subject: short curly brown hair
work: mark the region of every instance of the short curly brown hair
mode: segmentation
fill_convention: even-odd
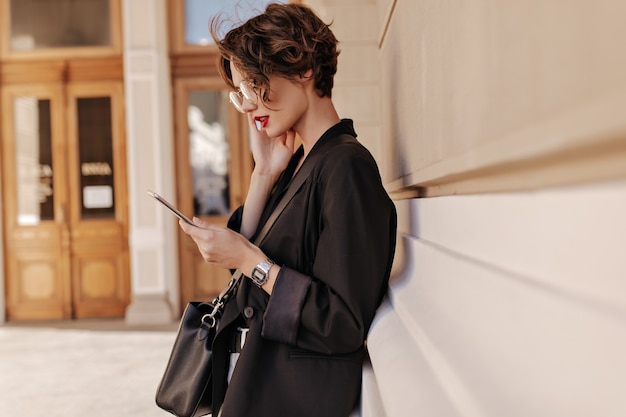
[[[338,41],[329,27],[307,6],[299,4],[269,4],[263,13],[250,19],[240,26],[231,30],[220,40],[217,34],[223,21],[219,16],[212,18],[210,24],[211,34],[219,49],[220,55],[218,68],[223,79],[234,89],[230,67],[231,62],[246,78],[253,81],[260,97],[265,102],[269,88],[269,76],[274,75],[283,77],[296,81],[311,69],[315,88],[320,97],[331,97],[339,52],[337,47]]]

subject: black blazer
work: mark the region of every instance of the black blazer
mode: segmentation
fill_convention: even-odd
[[[307,179],[284,210],[260,246],[267,255],[282,267],[271,296],[244,277],[236,295],[226,306],[214,343],[214,410],[222,409],[221,417],[347,417],[359,399],[365,339],[377,308],[386,292],[395,246],[397,218],[394,205],[383,188],[377,166],[370,153],[355,140],[340,144],[336,137],[345,133],[356,137],[351,120],[343,120],[329,130],[319,139],[304,163],[311,162],[313,153],[321,153]],[[247,325],[250,329],[231,381],[227,387],[228,345],[237,325]],[[278,182],[261,219],[259,230],[290,184],[293,172],[303,151],[300,147]],[[242,209],[238,208],[230,219],[229,227],[239,231]]]

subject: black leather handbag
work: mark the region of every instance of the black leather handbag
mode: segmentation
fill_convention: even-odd
[[[164,374],[156,394],[156,402],[159,407],[179,417],[190,417],[201,416],[211,413],[212,399],[212,345],[216,330],[216,317],[212,313],[220,314],[212,303],[191,302],[187,305],[180,323],[176,339]]]

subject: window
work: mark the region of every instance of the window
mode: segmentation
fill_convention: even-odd
[[[171,13],[173,29],[171,33],[171,40],[173,52],[189,52],[214,44],[209,31],[209,22],[212,17],[221,14],[225,15],[226,23],[222,30],[227,31],[254,16],[261,13],[269,3],[276,2],[275,0],[240,0],[218,1],[194,0],[176,0],[171,2]],[[278,1],[284,3],[288,1]]]
[[[120,0],[0,0],[0,27],[2,31],[2,56],[29,57],[67,56],[86,55],[104,55],[121,54]]]

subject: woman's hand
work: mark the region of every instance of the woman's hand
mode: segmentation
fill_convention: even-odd
[[[227,228],[216,226],[194,217],[192,226],[181,220],[179,224],[183,231],[191,237],[197,245],[200,252],[205,262],[228,269],[238,269],[247,277],[257,264],[267,258],[261,249],[249,241],[242,235]],[[262,288],[266,293],[271,294],[281,266],[276,266],[270,268],[269,278]]]
[[[291,129],[276,138],[270,138],[264,130],[259,131],[256,127],[252,114],[248,112],[248,118],[251,129],[251,149],[255,163],[255,172],[260,175],[268,175],[275,180],[278,176],[286,167],[294,151],[295,131]]]
[[[193,239],[197,246],[204,260],[208,263],[228,269],[238,269],[247,274],[259,260],[265,259],[265,256],[261,250],[242,235],[227,228],[216,226],[195,217],[193,218],[194,226],[190,225],[182,221],[179,222],[181,229]]]

